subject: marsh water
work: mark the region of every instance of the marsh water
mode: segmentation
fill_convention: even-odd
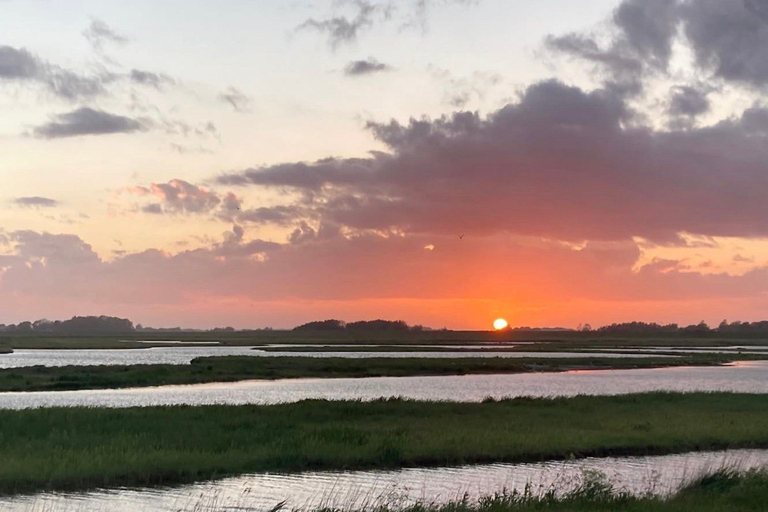
[[[236,510],[268,510],[285,500],[284,510],[299,509],[310,510],[329,507],[351,510],[371,509],[378,505],[406,505],[419,502],[437,504],[466,498],[471,501],[505,490],[509,492],[525,492],[527,486],[534,494],[542,494],[551,490],[561,494],[577,487],[597,471],[616,489],[639,495],[667,495],[700,476],[724,468],[741,471],[768,466],[768,450],[733,450],[721,452],[703,452],[663,456],[608,458],[593,458],[525,464],[496,464],[433,468],[413,468],[389,471],[313,472],[294,474],[263,473],[247,475],[191,485],[159,489],[116,489],[76,494],[46,493],[9,499],[0,497],[0,509],[10,512],[39,512],[55,510],[59,512],[133,512],[139,510],[144,512]]]
[[[48,392],[0,392],[0,409],[17,409],[58,406],[125,407],[187,404],[194,405],[229,404],[233,405],[285,403],[308,399],[351,400],[371,400],[384,397],[400,397],[412,399],[477,402],[489,397],[497,398],[525,396],[541,397],[587,395],[609,395],[656,391],[727,391],[749,393],[768,393],[768,361],[745,361],[717,367],[678,367],[654,369],[573,371],[558,373],[535,373],[500,375],[485,375],[319,379],[254,380],[224,383],[121,389]]]
[[[294,351],[266,350],[249,347],[236,347],[214,346],[212,347],[160,347],[133,349],[96,349],[16,350],[12,353],[0,355],[0,369],[26,367],[39,365],[54,367],[66,366],[163,364],[189,364],[193,358],[215,356],[290,357],[302,357],[325,358],[329,357],[350,358],[481,358],[504,357],[531,358],[574,358],[585,357],[626,358],[632,355],[616,353],[586,352],[508,352],[490,351],[479,348],[475,351],[462,350],[428,351],[335,351],[331,350],[315,351]],[[636,357],[644,357],[644,353]]]

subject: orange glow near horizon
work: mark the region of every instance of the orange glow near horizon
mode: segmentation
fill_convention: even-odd
[[[501,318],[497,318],[493,323],[493,326],[495,330],[502,330],[508,327],[508,323],[505,319]]]

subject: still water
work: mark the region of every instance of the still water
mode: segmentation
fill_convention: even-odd
[[[385,397],[400,397],[421,400],[477,402],[487,397],[498,398],[524,396],[541,397],[587,395],[609,395],[656,391],[727,391],[749,393],[768,393],[768,361],[751,361],[716,367],[685,367],[654,369],[575,371],[559,373],[537,373],[502,375],[477,375],[422,377],[389,377],[371,378],[258,380],[179,386],[168,386],[111,390],[92,390],[49,392],[0,392],[0,409],[17,409],[60,406],[120,407],[188,404],[193,405],[222,404],[274,404],[310,399],[349,400],[369,400]]]
[[[578,487],[584,481],[585,471],[600,471],[615,489],[638,494],[667,495],[699,476],[725,467],[741,471],[768,466],[768,450],[732,450],[723,452],[707,452],[665,456],[609,458],[591,458],[575,461],[554,461],[530,464],[497,464],[440,468],[416,468],[391,471],[319,472],[293,474],[254,474],[168,489],[140,490],[118,489],[76,494],[47,493],[10,499],[0,498],[0,510],[11,512],[98,512],[111,511],[120,512],[217,511],[232,510],[268,510],[284,500],[286,510],[331,507],[349,510],[372,509],[378,505],[406,505],[418,502],[438,504],[462,499],[466,495],[470,502],[503,490],[523,492],[527,484],[534,493],[539,494],[552,490],[562,493]]]
[[[582,352],[488,352],[481,349],[476,352],[460,351],[408,351],[398,352],[388,351],[380,352],[320,351],[316,352],[274,351],[266,351],[249,347],[157,347],[153,348],[131,349],[50,350],[15,350],[12,354],[0,354],[0,369],[26,367],[39,365],[53,367],[68,366],[162,364],[189,364],[192,359],[199,357],[217,356],[290,357],[305,357],[322,358],[333,357],[358,359],[363,358],[489,358],[495,357],[542,358],[577,358],[581,357],[626,358],[633,355],[614,353]],[[644,357],[643,353],[635,357]]]

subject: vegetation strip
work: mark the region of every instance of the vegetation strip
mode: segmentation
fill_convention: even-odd
[[[482,498],[476,502],[456,501],[443,505],[420,504],[401,508],[385,506],[376,508],[377,512],[598,512],[674,512],[685,511],[708,512],[765,512],[768,493],[768,472],[755,471],[739,475],[724,469],[711,474],[699,477],[669,498],[649,496],[634,496],[616,489],[598,476],[588,476],[583,484],[574,490],[558,496],[553,492],[538,496],[532,492],[514,493],[501,492],[496,495]],[[344,512],[336,509],[324,509],[323,512]]]
[[[189,365],[154,365],[34,367],[14,368],[0,370],[0,391],[49,391],[138,387],[177,384],[189,384],[257,379],[314,378],[351,378],[393,376],[425,376],[479,374],[504,374],[534,372],[558,372],[577,369],[629,369],[700,365],[718,365],[737,359],[749,359],[747,355],[695,354],[677,358],[645,357],[619,358],[582,357],[574,358],[402,358],[363,358],[263,357],[236,356],[196,358]]]
[[[366,402],[307,401],[271,406],[188,406],[118,409],[60,408],[0,412],[0,492],[8,494],[46,490],[67,490],[123,486],[150,486],[182,483],[249,472],[449,465],[500,461],[517,462],[592,456],[660,454],[701,450],[768,447],[768,395],[716,393],[672,394],[672,392],[606,397],[582,397],[555,399],[514,399],[471,404],[385,400]]]

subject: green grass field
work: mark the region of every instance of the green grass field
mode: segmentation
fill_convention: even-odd
[[[417,345],[456,345],[486,343],[505,345],[520,343],[529,343],[520,350],[567,350],[577,348],[618,348],[664,346],[684,347],[689,346],[713,347],[733,345],[746,346],[761,345],[768,346],[768,336],[764,333],[672,333],[650,334],[544,331],[424,331],[420,332],[358,331],[267,331],[208,332],[173,331],[137,332],[112,335],[68,335],[37,333],[0,333],[0,344],[16,349],[64,349],[131,348],[148,347],[146,343],[135,342],[155,340],[159,345],[168,340],[196,343],[202,342],[232,346],[257,346],[269,344],[311,344],[334,345],[338,344]]]
[[[60,408],[0,412],[0,492],[7,494],[42,490],[174,484],[255,471],[298,471],[314,469],[388,468],[406,466],[429,466],[498,461],[534,461],[572,457],[668,453],[729,448],[768,447],[768,397],[760,395],[657,393],[607,397],[580,397],[565,399],[518,399],[477,403],[435,403],[394,400],[367,402],[308,401],[272,406],[223,406],[114,409]]]
[[[666,358],[649,356],[620,358],[470,358],[365,358],[259,357],[237,356],[197,358],[187,365],[76,366],[54,367],[35,366],[0,370],[0,391],[44,391],[117,388],[232,381],[254,379],[322,378],[483,374],[501,374],[534,372],[556,372],[577,369],[624,369],[695,365],[718,365],[732,360],[749,358],[731,355],[700,354],[673,358]]]

